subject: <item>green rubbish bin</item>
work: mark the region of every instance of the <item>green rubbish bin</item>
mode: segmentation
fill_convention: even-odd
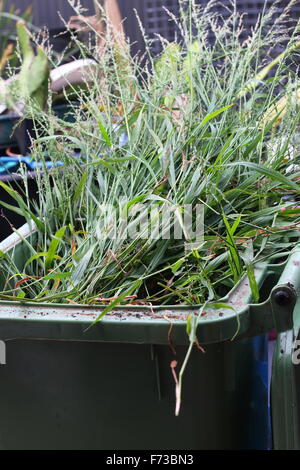
[[[0,147],[5,147],[16,144],[16,142],[15,138],[13,134],[13,130],[16,123],[19,118],[17,115],[0,115]]]
[[[105,316],[102,321],[87,330],[90,324],[104,309],[100,306],[63,305],[0,301],[0,337],[4,364],[0,365],[0,448],[5,449],[68,449],[143,450],[160,449],[177,450],[262,448],[261,443],[251,444],[251,434],[260,433],[253,418],[255,388],[252,382],[254,365],[252,337],[263,334],[275,326],[280,331],[290,330],[300,282],[299,274],[286,282],[291,263],[300,258],[299,252],[295,252],[285,264],[257,264],[255,274],[261,289],[262,301],[258,304],[250,304],[251,295],[247,277],[243,278],[223,301],[228,303],[233,309],[207,310],[198,318],[197,335],[198,341],[205,349],[205,354],[195,348],[188,364],[183,382],[182,406],[180,415],[175,417],[175,386],[170,364],[174,359],[170,341],[176,351],[176,361],[181,365],[188,346],[186,323],[188,314],[198,314],[199,307],[172,307],[120,306]],[[23,238],[34,237],[34,226],[25,225],[19,231],[20,235],[13,234],[0,244],[0,250],[12,256],[21,272],[24,261],[28,256],[28,247]],[[267,409],[267,395],[261,404],[261,410]]]
[[[272,424],[273,446],[276,450],[300,450],[300,300],[298,299],[294,308],[293,323],[293,328],[278,335],[275,350],[273,356],[271,388],[271,412]],[[291,268],[296,274],[299,264],[296,258]]]

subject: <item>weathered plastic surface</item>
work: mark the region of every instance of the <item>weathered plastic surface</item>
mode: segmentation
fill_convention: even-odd
[[[299,277],[291,280],[286,271],[291,261],[285,267],[277,265],[261,265],[256,272],[265,300],[261,304],[251,305],[249,287],[245,279],[231,292],[226,300],[235,308],[235,313],[228,309],[209,311],[200,318],[197,333],[199,341],[205,348],[206,354],[194,349],[184,377],[181,415],[175,418],[175,386],[169,363],[175,358],[169,346],[168,333],[172,322],[172,340],[176,350],[176,359],[180,366],[187,350],[186,318],[188,313],[197,312],[200,308],[178,307],[150,308],[142,307],[119,307],[92,328],[86,330],[91,321],[102,311],[102,307],[65,305],[22,304],[18,302],[0,302],[0,338],[6,342],[6,365],[0,365],[0,445],[4,449],[225,449],[267,448],[268,434],[266,379],[259,369],[266,358],[248,336],[263,333],[276,324],[280,331],[291,326],[291,317],[297,296]],[[24,243],[17,243],[15,234],[0,245],[1,251],[10,251],[20,270],[28,254]],[[269,293],[262,281],[270,275],[280,279]],[[284,308],[277,302],[281,299],[290,300]],[[21,229],[22,236],[28,235],[28,226]],[[264,350],[265,336],[260,341]],[[237,331],[237,316],[241,325]]]
[[[16,339],[7,341],[7,364],[0,366],[0,448],[7,449],[175,449],[207,449],[266,448],[266,437],[265,403],[254,400],[252,379],[256,376],[251,340],[207,346],[205,355],[194,350],[184,378],[182,411],[179,417],[174,416],[175,401],[174,384],[169,365],[173,358],[168,347],[159,345],[61,341]],[[181,363],[186,352],[186,347],[177,346],[177,360]]]

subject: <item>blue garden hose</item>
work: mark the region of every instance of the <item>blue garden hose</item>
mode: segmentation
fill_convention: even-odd
[[[63,166],[63,162],[59,161],[54,162],[50,161],[40,162],[33,161],[30,156],[26,157],[22,156],[12,157],[2,156],[4,157],[0,157],[0,175],[8,174],[17,169],[20,163],[24,163],[29,171],[34,171],[45,166],[48,168],[60,166]]]

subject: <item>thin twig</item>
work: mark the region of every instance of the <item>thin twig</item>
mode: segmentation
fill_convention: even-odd
[[[168,332],[168,343],[173,353],[175,357],[176,355],[176,351],[172,341],[172,336],[171,338],[173,328],[173,324],[169,318],[165,315],[164,314],[164,319],[168,321],[170,324],[170,326]]]

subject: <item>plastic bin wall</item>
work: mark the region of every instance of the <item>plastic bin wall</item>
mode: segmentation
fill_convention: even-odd
[[[194,351],[184,379],[182,412],[179,417],[174,417],[174,383],[170,368],[171,354],[168,346],[146,345],[27,340],[7,340],[6,365],[0,366],[0,411],[1,415],[0,448],[7,449],[171,449],[177,450],[198,449],[266,448],[267,423],[261,410],[266,406],[265,395],[259,396],[253,389],[252,379],[259,371],[253,372],[257,365],[253,360],[253,345],[251,340],[208,346],[205,356],[198,351]],[[178,360],[182,362],[186,347],[177,347]]]

